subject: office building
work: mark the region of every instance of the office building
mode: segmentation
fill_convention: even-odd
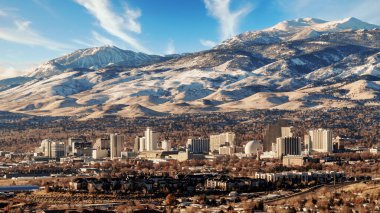
[[[279,137],[281,138],[277,138],[275,148],[276,146],[276,153],[278,158],[281,158],[282,156],[289,155],[300,155],[301,153],[301,145],[300,138],[298,137]]]
[[[300,155],[286,155],[288,156],[283,156],[282,163],[283,166],[303,166],[305,164],[306,160],[307,157]]]
[[[344,145],[344,141],[342,137],[338,136],[337,137],[333,139],[333,151],[343,150],[345,149]]]
[[[37,152],[43,153],[43,156],[51,158],[55,158],[64,157],[66,154],[66,143],[64,142],[55,141],[48,139],[44,139],[41,143],[40,147],[36,149],[36,153]]]
[[[139,151],[141,152],[146,151],[146,147],[145,149],[146,144],[145,137],[140,137],[139,140]]]
[[[235,147],[227,146],[222,146],[220,147],[219,148],[219,154],[222,155],[233,155],[235,152],[236,154]]]
[[[110,139],[108,138],[97,138],[93,146],[94,149],[107,150],[111,149],[110,148]]]
[[[170,151],[172,147],[171,146],[171,141],[165,140],[161,142],[161,146],[162,150],[166,151]]]
[[[104,158],[109,157],[109,150],[103,149],[105,150],[99,149],[93,149],[92,152],[92,158],[95,159],[100,159]]]
[[[85,140],[81,138],[70,138],[66,141],[65,148],[66,149],[65,152],[67,155],[72,155],[73,153],[73,144],[76,143],[82,142]]]
[[[134,152],[124,151],[122,152],[121,153],[121,158],[124,159],[129,159],[136,158],[138,155],[138,153]]]
[[[308,136],[306,136],[305,143],[305,148],[310,152],[316,152],[331,153],[332,151],[333,144],[332,143],[332,131],[330,130],[322,129],[318,129],[316,130],[310,130]]]
[[[159,134],[155,132],[149,127],[148,126],[145,132],[145,149],[146,151],[150,151],[157,150],[157,145],[159,137]]]
[[[93,145],[92,154],[92,158],[97,159],[105,158],[106,157],[110,157],[110,138],[106,137],[102,138],[97,138],[94,144]]]
[[[292,134],[293,127],[291,126],[289,127],[281,127],[281,137],[293,137],[293,132]]]
[[[140,151],[140,137],[138,136],[136,136],[134,142],[134,144],[133,151],[137,153]]]
[[[63,142],[55,142],[51,143],[51,149],[50,156],[48,157],[55,158],[64,157],[65,155],[65,143]]]
[[[124,136],[116,134],[110,134],[110,158],[112,159],[121,157],[121,153],[123,150],[124,140]]]
[[[289,126],[289,122],[285,120],[279,120],[277,123],[268,125],[268,126],[265,131],[263,137],[263,151],[272,151],[272,143],[276,143],[276,139],[280,137],[291,137],[291,127],[288,127]],[[287,127],[283,129],[282,127]]]
[[[236,142],[235,140],[236,136],[235,133],[231,132],[227,132],[216,135],[210,135],[210,151],[212,152],[216,151],[219,152],[219,148],[222,146],[229,146],[234,147],[236,146]]]
[[[70,153],[71,155],[78,156],[91,156],[92,154],[92,144],[91,142],[87,142],[85,139],[81,138],[69,138],[68,141],[70,148],[71,148]]]
[[[369,148],[369,152],[372,154],[376,154],[380,153],[380,147],[374,147],[370,149]]]
[[[210,143],[209,139],[197,138],[190,138],[192,139],[188,139],[187,143],[187,147],[191,153],[196,154],[208,153],[210,150]]]

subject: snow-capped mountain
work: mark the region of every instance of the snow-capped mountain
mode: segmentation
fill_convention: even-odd
[[[73,53],[50,61],[40,66],[29,75],[0,81],[0,110],[42,115],[59,115],[78,116],[84,119],[104,116],[110,114],[124,116],[158,116],[173,113],[182,113],[263,109],[287,109],[291,110],[314,109],[329,107],[349,107],[361,105],[380,105],[380,27],[352,18],[335,21],[327,21],[310,18],[305,18],[282,22],[262,31],[248,32],[235,36],[210,50],[181,55],[165,56],[158,56],[132,52],[109,46],[79,50]]]
[[[51,60],[41,65],[28,75],[30,77],[49,77],[54,75],[59,74],[67,70],[85,69],[86,70],[96,70],[108,66],[117,65],[121,65],[124,67],[137,67],[151,64],[163,61],[165,60],[165,57],[160,56],[156,55],[149,55],[142,53],[138,53],[131,51],[127,50],[123,50],[116,47],[107,45],[105,46],[94,48],[81,49],[69,54],[56,59]]]
[[[298,19],[280,22],[272,27],[265,29],[261,31],[247,32],[231,38],[225,41],[220,45],[215,48],[230,48],[235,45],[265,44],[277,43],[282,41],[297,40],[310,38],[317,37],[325,33],[339,32],[359,30],[370,30],[379,29],[379,26],[367,23],[353,17],[335,21],[327,21],[319,19],[311,18],[300,18]]]

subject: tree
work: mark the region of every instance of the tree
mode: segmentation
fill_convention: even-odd
[[[168,194],[165,199],[166,206],[167,205],[172,206],[176,204],[177,202],[177,200],[175,196],[171,194]]]

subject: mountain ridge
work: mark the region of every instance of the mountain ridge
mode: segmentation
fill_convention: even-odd
[[[281,22],[273,27],[258,31],[243,33],[228,39],[212,49],[199,52],[168,56],[149,55],[125,50],[110,46],[82,49],[61,57],[49,61],[37,68],[30,74],[22,77],[0,81],[0,109],[9,111],[40,115],[65,115],[83,118],[93,118],[111,114],[128,117],[139,116],[161,116],[173,113],[198,113],[214,111],[227,111],[265,109],[285,109],[292,110],[315,109],[334,107],[348,107],[379,104],[380,96],[380,32],[376,25],[366,23],[354,18],[332,21],[310,18],[301,18],[293,20]]]

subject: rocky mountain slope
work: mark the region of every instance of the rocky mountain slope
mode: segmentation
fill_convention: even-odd
[[[366,23],[354,18],[328,22],[323,20],[307,18],[282,22],[265,30],[244,33],[227,40],[210,50],[188,54],[163,57],[132,52],[109,46],[80,50],[60,58],[54,59],[40,66],[29,75],[0,81],[0,110],[42,115],[60,115],[77,116],[84,119],[107,115],[134,116],[158,116],[173,113],[182,113],[263,109],[288,109],[292,110],[315,109],[334,107],[351,107],[361,105],[380,105],[380,31],[378,26]]]

